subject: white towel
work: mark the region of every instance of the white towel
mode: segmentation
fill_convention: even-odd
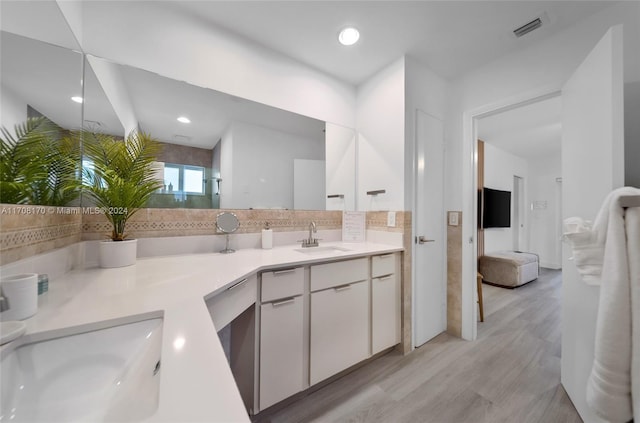
[[[626,209],[625,219],[627,236],[627,249],[629,261],[629,268],[631,288],[632,332],[632,357],[631,370],[632,400],[633,408],[636,422],[640,420],[640,207]]]
[[[590,285],[600,285],[602,269],[604,262],[604,251],[608,228],[610,221],[610,212],[612,207],[622,214],[622,210],[619,206],[618,202],[619,196],[640,195],[640,189],[632,187],[624,187],[612,191],[604,201],[594,223],[578,217],[565,218],[563,239],[571,244],[573,254],[572,258],[578,271],[584,282]]]
[[[601,286],[596,331],[594,362],[587,386],[587,403],[601,417],[612,422],[629,422],[633,417],[631,391],[632,327],[630,261],[639,261],[639,257],[629,257],[627,247],[627,237],[640,237],[640,232],[627,235],[625,225],[625,210],[619,205],[619,197],[623,195],[640,195],[640,190],[626,187],[613,191],[606,199],[596,219],[590,239],[593,251],[604,244],[604,252],[602,268],[599,280]]]

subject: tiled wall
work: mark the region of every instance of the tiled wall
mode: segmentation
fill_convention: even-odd
[[[462,289],[462,225],[455,226],[447,225],[447,332],[460,338],[462,326],[462,303],[461,299]],[[456,212],[459,213],[458,222],[462,222],[462,212]]]
[[[110,225],[104,215],[92,213],[90,209],[3,205],[0,216],[1,264],[9,263],[84,240],[98,240],[107,238],[111,231]],[[130,238],[146,238],[197,235],[214,235],[218,233],[215,226],[215,218],[222,210],[190,209],[140,209],[127,224],[128,234]],[[267,221],[275,232],[303,231],[308,229],[309,222],[315,221],[319,230],[340,230],[342,226],[342,211],[246,210],[226,210],[236,214],[241,224],[238,233],[259,233]],[[402,277],[402,338],[401,351],[407,353],[411,351],[411,309],[412,305],[411,278],[411,212],[399,211],[396,215],[396,226],[387,227],[387,212],[367,212],[366,221],[368,230],[403,234],[404,246]]]
[[[136,238],[164,237],[194,235],[214,235],[219,233],[216,229],[215,222],[216,216],[223,211],[210,209],[142,209],[127,222],[128,237]],[[282,210],[223,210],[236,214],[240,222],[240,227],[236,233],[259,233],[267,221],[274,231],[298,231],[307,229],[311,221],[315,221],[318,229],[342,229],[342,211],[304,211]],[[109,223],[103,215],[85,215],[82,224],[82,240],[95,240],[104,239],[111,231]]]
[[[38,254],[58,248],[73,244],[81,240],[82,218],[81,209],[74,207],[56,207],[1,204],[0,209],[0,265],[9,263]]]

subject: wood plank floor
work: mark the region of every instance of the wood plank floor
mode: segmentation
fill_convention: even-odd
[[[407,356],[392,352],[293,403],[282,409],[264,412],[255,419],[260,422],[286,423],[299,422],[432,422],[443,423],[474,422],[542,422],[547,423],[582,422],[560,383],[560,360],[561,272],[541,268],[541,275],[538,280],[513,290],[483,285],[485,304],[485,322],[478,325],[478,339],[471,343],[443,333]]]

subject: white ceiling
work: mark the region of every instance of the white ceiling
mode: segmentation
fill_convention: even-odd
[[[514,50],[523,48],[555,33],[614,3],[609,1],[324,1],[264,1],[175,1],[149,2],[145,9],[153,16],[153,8],[169,8],[174,13],[188,14],[196,25],[214,25],[263,47],[274,50],[357,86],[380,69],[404,54],[411,54],[445,78],[452,79]],[[126,73],[142,129],[159,134],[186,135],[191,145],[211,147],[220,134],[223,118],[238,109],[239,99],[222,104],[224,96],[214,100],[210,95],[215,92],[176,82],[160,82],[159,76],[148,73],[146,79],[132,71]],[[49,34],[50,42],[72,47],[75,41],[68,30],[62,31],[60,13],[49,10],[55,1],[3,1],[3,29],[7,24],[17,32],[41,39]],[[493,124],[492,142],[502,142],[500,138],[537,139],[522,143],[519,154],[525,154],[528,146],[550,144],[551,124],[546,125],[548,130],[528,128],[529,135],[508,135],[510,128],[496,129],[502,120]],[[86,119],[100,121],[107,128],[116,128],[115,116],[100,117],[109,106],[93,76],[87,73],[87,98],[95,91],[103,97],[92,105],[86,104]],[[34,86],[28,96],[34,97],[38,92],[45,99],[29,100],[33,104],[51,102],[55,104],[68,96],[62,85],[53,89]],[[337,44],[337,32],[346,25],[356,25],[361,31],[361,41],[354,46],[346,47]],[[546,12],[545,26],[519,39],[512,36],[511,30]],[[195,116],[194,122],[207,122],[203,128],[176,126],[175,118],[177,113]],[[34,20],[35,25],[10,25],[17,22],[30,22],[28,18],[34,15],[25,5],[37,6],[38,15],[51,16],[50,20]],[[74,73],[62,66],[38,66],[49,71],[49,80],[59,74],[68,76]],[[121,13],[127,14],[129,1],[108,2]],[[26,62],[37,58],[24,55],[15,64],[30,69],[39,68]],[[55,107],[42,106],[55,121],[77,117],[55,118]],[[15,69],[12,77],[17,81],[25,80],[26,75]],[[152,108],[160,111],[161,120],[152,117],[147,111]],[[492,123],[488,118],[482,122],[481,128]],[[7,38],[2,38],[3,57]],[[95,1],[85,3],[82,7],[90,7]],[[22,6],[8,8],[14,2]],[[7,75],[3,73],[3,82],[8,82]],[[6,19],[15,14],[17,19]],[[316,128],[317,122],[308,127]]]
[[[169,1],[161,3],[163,7],[172,7],[175,13],[190,13],[194,21],[210,23],[355,85],[362,83],[380,69],[405,54],[411,54],[443,77],[452,79],[514,50],[524,48],[566,28],[605,7],[612,5],[612,1]],[[546,13],[549,19],[543,27],[521,38],[515,38],[511,31],[542,14]],[[348,25],[356,26],[361,32],[360,42],[348,48],[337,43],[338,31]]]
[[[122,74],[141,129],[166,142],[212,149],[232,122],[244,122],[322,142],[324,141],[324,122],[233,96],[170,79],[150,72],[127,66],[121,66]],[[177,121],[177,116],[186,116],[192,121],[188,125]]]
[[[562,129],[561,121],[561,96],[555,97],[479,119],[478,124],[478,138],[487,143],[525,159],[530,159],[544,157],[554,154],[560,154]]]

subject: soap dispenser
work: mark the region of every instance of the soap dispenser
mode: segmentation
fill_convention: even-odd
[[[262,249],[271,249],[273,245],[273,232],[271,228],[270,230],[269,223],[270,222],[265,222],[265,226],[262,230]]]

